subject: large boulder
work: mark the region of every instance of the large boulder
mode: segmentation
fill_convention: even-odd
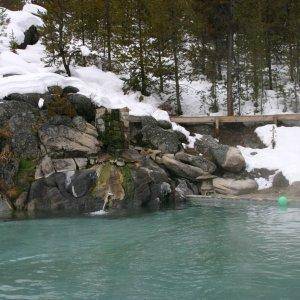
[[[46,149],[47,153],[52,154],[55,156],[78,156],[82,155],[85,156],[95,154],[97,154],[100,149],[100,143],[95,136],[78,130],[77,128],[71,127],[64,125],[57,125],[45,124],[39,129],[38,134],[41,142]]]
[[[200,155],[191,155],[184,152],[179,152],[175,154],[175,158],[180,161],[187,164],[197,167],[201,169],[205,172],[210,173],[214,173],[216,169],[216,165],[212,162]]]
[[[24,49],[28,46],[26,45],[33,45],[37,43],[39,39],[39,33],[36,26],[32,25],[24,32],[24,40],[22,44],[20,44],[18,48],[23,49]]]
[[[257,191],[258,187],[258,186],[255,180],[251,179],[237,180],[229,178],[217,178],[213,179],[213,186],[216,193],[227,195],[237,195],[248,194]]]
[[[12,149],[14,153],[17,157],[27,159],[31,159],[35,158],[39,156],[39,143],[37,133],[35,127],[37,124],[37,117],[31,112],[21,112],[14,115],[10,118],[9,123],[9,127],[12,135],[11,140]]]
[[[68,93],[67,98],[75,108],[77,115],[81,116],[88,122],[94,122],[95,120],[96,107],[92,100],[85,96],[77,93],[74,94],[69,94]]]
[[[281,171],[279,172],[274,176],[273,181],[273,187],[277,188],[281,188],[289,186],[289,182],[285,177]]]
[[[165,155],[158,161],[161,163],[175,176],[181,178],[185,178],[193,181],[197,181],[197,177],[204,175],[207,175],[208,173],[201,169],[201,168],[185,164],[167,155]]]
[[[70,177],[69,182],[67,185],[67,190],[73,197],[78,198],[83,197],[88,194],[91,188],[95,185],[97,178],[96,172],[93,170],[81,170],[83,171],[78,171],[74,173],[74,175]]]
[[[78,171],[61,173],[55,173],[47,178],[42,178],[33,182],[28,195],[27,204],[27,208],[29,211],[54,210],[67,210],[80,211],[84,212],[98,210],[102,207],[103,203],[101,199],[91,196],[89,193],[96,181],[97,176],[95,170],[82,170]]]
[[[14,185],[15,177],[18,171],[19,166],[19,162],[18,161],[15,157],[11,156],[4,159],[0,159],[0,184],[1,186],[1,181],[3,181],[5,185],[9,186],[13,186]],[[0,189],[1,191],[1,187],[0,185]]]
[[[142,121],[142,127],[141,131],[143,143],[151,148],[157,149],[165,153],[176,153],[182,149],[182,143],[177,133],[171,130],[166,130],[159,126],[158,122],[153,118],[149,117],[145,117]]]
[[[186,180],[178,179],[178,184],[175,189],[175,200],[176,204],[178,204],[186,202],[186,196],[189,195],[194,195],[195,193],[196,192],[192,189],[191,189],[190,185]]]
[[[33,112],[34,114],[38,113],[38,110],[34,107],[28,103],[11,100],[12,101],[6,101],[0,102],[0,127],[4,126],[4,125],[10,118],[16,114],[28,112]]]
[[[97,138],[98,137],[98,133],[96,128],[92,125],[86,121],[85,120],[84,118],[80,116],[77,116],[73,118],[72,121],[74,125],[74,127],[80,131],[93,136]]]
[[[49,93],[43,93],[45,94],[37,93],[26,93],[22,94],[16,93],[12,93],[5,97],[4,100],[9,101],[15,101],[27,103],[31,105],[35,108],[36,108],[37,110],[39,101],[41,98],[44,99],[44,106],[46,107],[52,100],[51,94]]]
[[[0,213],[3,212],[10,211],[12,209],[9,203],[7,198],[0,192]]]
[[[195,144],[196,149],[206,157],[212,159],[221,167],[225,170],[235,173],[239,173],[241,171],[245,168],[245,161],[239,149],[235,147],[231,147],[227,145],[220,144],[217,140],[212,137],[207,135],[203,135],[202,138],[197,140]]]

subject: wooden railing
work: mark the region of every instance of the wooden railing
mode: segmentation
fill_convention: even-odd
[[[280,114],[276,115],[254,115],[232,116],[209,116],[189,117],[187,116],[171,117],[171,121],[184,125],[202,124],[213,123],[211,124],[220,123],[218,124],[225,123],[255,123],[259,122],[266,123],[276,123],[282,121],[300,121],[300,114]]]

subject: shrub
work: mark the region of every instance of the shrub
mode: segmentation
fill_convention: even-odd
[[[59,88],[53,90],[52,100],[48,106],[48,115],[51,117],[57,115],[63,115],[72,118],[76,115],[76,111],[74,107],[67,97],[63,96],[60,92],[60,88],[58,87]]]

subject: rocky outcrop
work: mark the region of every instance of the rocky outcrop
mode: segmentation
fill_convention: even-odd
[[[10,131],[12,135],[11,138],[12,149],[16,156],[20,158],[34,158],[38,157],[40,152],[39,149],[39,145],[37,133],[36,128],[38,121],[36,116],[31,112],[25,112],[21,113],[18,113],[12,116],[8,122]]]
[[[185,180],[179,179],[178,182],[178,184],[175,189],[175,202],[178,204],[185,202],[186,202],[186,197],[187,195],[191,195],[198,194],[198,191],[196,190],[191,189],[190,184]]]
[[[24,49],[28,46],[26,45],[33,45],[37,43],[39,39],[39,33],[36,26],[32,25],[24,32],[24,40],[22,44],[20,44],[18,48],[23,49]]]
[[[202,175],[206,175],[207,173],[200,168],[183,163],[177,160],[176,159],[166,155],[164,155],[161,159],[157,160],[162,164],[175,176],[181,178],[185,178],[194,181],[200,176]]]
[[[38,134],[40,140],[42,144],[45,148],[47,153],[51,155],[64,157],[77,156],[86,156],[99,153],[101,143],[96,137],[97,133],[96,129],[92,125],[82,122],[82,127],[78,125],[76,117],[73,122],[55,123],[58,125],[54,125],[53,123],[49,122],[45,124],[39,129]],[[81,130],[77,129],[80,128]]]
[[[33,107],[37,109],[39,100],[42,98],[44,99],[44,105],[47,106],[51,101],[52,100],[51,95],[50,93],[43,93],[45,94],[37,93],[28,93],[22,94],[16,93],[12,93],[5,97],[4,100],[9,101],[15,101],[27,103],[31,105]]]
[[[197,167],[203,170],[205,172],[213,174],[216,170],[216,165],[207,159],[200,155],[196,156],[197,155],[191,155],[184,152],[179,152],[175,154],[175,158],[180,161],[189,165]]]
[[[279,172],[274,176],[273,181],[273,187],[277,188],[281,188],[289,186],[289,182],[285,177],[282,172]]]
[[[255,180],[251,179],[237,180],[229,178],[225,179],[226,178],[217,178],[213,179],[213,186],[216,193],[227,195],[237,195],[248,194],[257,191],[258,187],[258,186]]]
[[[159,126],[159,124],[154,118],[150,117],[145,117],[142,121],[142,130],[141,128],[142,140],[144,144],[152,148],[157,149],[165,153],[176,153],[182,149],[182,143],[178,134],[171,130],[166,130]]]
[[[211,159],[215,161],[218,165],[229,172],[238,173],[245,168],[245,161],[241,153],[237,148],[226,145],[220,144],[217,140],[212,137],[207,135],[203,135],[201,139],[197,140],[195,144],[196,149],[206,157]]]
[[[68,93],[67,98],[74,107],[76,111],[77,115],[82,116],[87,122],[91,122],[95,121],[95,111],[96,107],[92,101],[90,99],[83,95],[76,93],[72,93],[74,94],[69,94]]]
[[[17,114],[28,112],[32,112],[35,114],[39,113],[37,109],[31,105],[25,102],[21,102],[12,100],[13,101],[6,101],[0,102],[0,127],[4,126],[7,121],[13,116]]]
[[[3,212],[10,211],[12,209],[8,202],[7,198],[3,195],[2,196],[0,192],[0,213]]]

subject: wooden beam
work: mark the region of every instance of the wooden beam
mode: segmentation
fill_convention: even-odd
[[[279,114],[277,115],[255,115],[233,116],[209,116],[191,117],[187,117],[183,116],[179,117],[171,117],[171,121],[175,122],[179,124],[187,124],[185,125],[200,124],[210,123],[215,124],[217,119],[219,123],[249,123],[253,122],[254,123],[258,122],[271,123],[276,123],[282,121],[300,121],[300,114]]]

